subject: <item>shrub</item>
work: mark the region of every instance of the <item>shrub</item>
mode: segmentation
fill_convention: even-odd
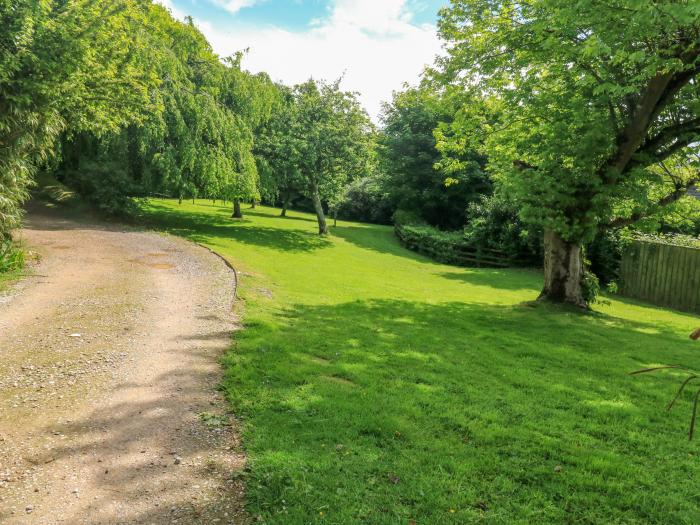
[[[606,230],[598,233],[594,239],[586,248],[586,253],[587,257],[590,262],[590,271],[597,276],[601,284],[607,286],[618,281],[622,256],[622,252],[629,236],[627,230]]]
[[[349,220],[367,222],[378,224],[390,224],[392,217],[392,206],[388,194],[383,190],[379,181],[373,177],[366,177],[353,181],[347,188],[343,198],[338,207],[338,216],[344,219]]]
[[[443,232],[431,226],[425,226],[407,225],[405,226],[397,226],[397,234],[404,245],[410,249],[428,255],[438,261],[453,264],[460,264],[458,253],[459,248],[466,247],[463,237],[461,233],[449,232]]]
[[[128,175],[123,168],[112,163],[96,162],[85,162],[79,169],[64,171],[63,180],[102,213],[108,216],[124,217],[130,215],[135,209],[135,204],[131,196],[139,194],[140,189]]]
[[[585,267],[584,271],[582,287],[584,299],[588,305],[599,302],[600,289],[600,280],[596,274],[591,269],[591,262],[586,258],[584,262]]]
[[[469,244],[476,247],[487,248],[502,251],[512,258],[527,261],[533,264],[541,264],[543,253],[543,234],[541,229],[526,225],[519,217],[517,204],[502,191],[498,191],[492,195],[483,197],[479,201],[469,204],[467,211],[467,223],[464,230],[465,238]]]
[[[392,217],[395,225],[400,226],[427,226],[427,222],[418,214],[414,212],[400,209],[395,211]],[[438,231],[434,227],[433,230]]]
[[[496,194],[482,197],[479,201],[469,205],[467,215],[470,220],[462,232],[447,232],[428,225],[417,213],[399,209],[393,214],[398,237],[409,248],[432,257],[441,262],[462,265],[511,266],[517,265],[521,266],[540,265],[542,258],[542,230],[529,229],[519,218],[516,205],[504,195]]]
[[[0,273],[5,273],[22,269],[25,263],[25,253],[15,244],[8,238],[0,240]]]
[[[464,236],[462,232],[445,232],[427,225],[404,225],[396,224],[396,233],[400,240],[407,248],[424,254],[440,262],[462,266],[506,267],[528,264],[528,262],[516,259],[501,251],[471,244]]]

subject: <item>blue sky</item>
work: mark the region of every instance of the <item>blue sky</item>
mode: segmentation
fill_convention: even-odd
[[[332,0],[262,0],[255,2],[240,0],[171,0],[171,4],[177,9],[187,14],[220,26],[224,25],[275,26],[294,31],[303,31],[311,27],[315,22],[328,17],[332,13],[333,4]],[[436,22],[438,10],[448,2],[445,0],[410,0],[405,3],[407,11],[411,13],[413,24],[432,24]]]
[[[225,56],[243,49],[249,49],[243,66],[254,72],[266,71],[275,79],[292,85],[310,78],[333,80],[343,76],[343,88],[360,93],[361,100],[372,117],[377,120],[382,101],[390,100],[392,91],[400,88],[404,82],[415,83],[424,67],[432,62],[440,47],[435,28],[439,9],[448,4],[448,0],[156,0],[168,7],[179,19],[190,14],[220,55]]]

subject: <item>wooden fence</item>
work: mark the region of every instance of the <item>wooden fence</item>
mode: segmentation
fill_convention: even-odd
[[[420,253],[440,262],[467,267],[504,268],[529,265],[530,261],[519,260],[508,256],[504,251],[486,248],[476,248],[457,243],[432,239],[427,236],[412,235],[409,230],[396,224],[395,229],[396,235],[403,246],[413,251]]]
[[[620,281],[620,293],[624,296],[643,300],[659,306],[663,306],[689,312],[700,313],[700,249],[645,241],[636,241],[630,245],[622,257]]]

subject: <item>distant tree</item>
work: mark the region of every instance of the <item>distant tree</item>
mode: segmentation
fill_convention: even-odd
[[[266,200],[280,203],[282,208],[281,216],[285,216],[290,202],[294,195],[301,193],[303,180],[300,173],[302,138],[294,132],[297,121],[295,99],[292,90],[284,86],[278,86],[280,95],[273,109],[271,119],[257,129],[255,139],[255,152],[259,168],[261,193]]]
[[[586,307],[589,301],[582,246],[602,228],[618,227],[635,222],[646,214],[683,196],[698,174],[675,180],[664,179],[652,168],[674,157],[683,157],[700,136],[700,3],[687,1],[595,0],[455,0],[442,13],[438,28],[450,55],[439,61],[436,76],[447,90],[459,88],[497,108],[498,118],[492,122],[465,106],[454,121],[452,141],[472,141],[483,138],[493,172],[522,205],[522,218],[545,228],[545,280],[541,298]]]
[[[361,107],[355,94],[341,91],[338,82],[331,84],[321,83],[311,80],[294,88],[295,101],[294,124],[291,132],[300,139],[298,146],[299,174],[301,181],[300,188],[303,194],[312,200],[317,217],[320,235],[328,233],[322,201],[336,201],[347,181],[367,172],[372,158],[372,125],[366,113]]]
[[[226,195],[234,204],[233,218],[242,218],[241,201],[255,201],[260,196],[260,179],[254,154],[255,130],[271,118],[273,109],[279,96],[278,88],[274,85],[266,74],[251,75],[241,69],[241,61],[244,54],[240,52],[227,60],[223,83],[220,88],[222,102],[236,118],[236,132],[233,138],[236,146],[233,158],[235,167],[226,187]]]
[[[344,219],[355,221],[361,221],[382,224],[391,224],[394,209],[385,181],[378,173],[365,177],[359,178],[351,182],[343,193],[342,199],[338,204],[337,209],[338,215]]]
[[[382,116],[383,126],[379,135],[379,158],[387,192],[395,208],[409,211],[420,216],[433,226],[455,230],[464,226],[468,204],[491,192],[491,184],[483,168],[485,158],[477,153],[475,148],[464,148],[456,155],[461,163],[442,163],[443,158],[437,148],[435,132],[440,125],[451,121],[453,109],[427,85],[421,88],[407,88],[403,91],[394,93],[392,104],[384,104]]]
[[[68,136],[63,145],[63,170],[66,181],[86,190],[87,196],[103,209],[112,211],[122,205],[130,204],[128,197],[134,193],[147,192],[165,193],[181,200],[199,196],[233,201],[236,215],[240,215],[240,202],[258,196],[258,174],[253,152],[253,128],[268,118],[275,90],[267,75],[253,75],[241,69],[241,53],[222,61],[214,52],[204,36],[189,18],[182,22],[174,19],[161,5],[150,4],[142,29],[146,30],[147,53],[160,81],[150,93],[155,105],[140,125],[132,125],[109,133]],[[112,187],[116,191],[104,192],[101,185]],[[115,184],[130,179],[133,184]],[[111,198],[113,202],[99,202]]]

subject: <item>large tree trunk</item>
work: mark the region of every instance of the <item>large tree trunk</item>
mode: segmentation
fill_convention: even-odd
[[[250,208],[252,209],[256,209],[256,207],[257,203],[255,199],[253,199],[251,203],[251,204]]]
[[[583,291],[584,265],[582,246],[578,243],[568,242],[557,233],[549,229],[545,233],[544,288],[539,299],[560,303],[565,303],[584,308],[588,307]]]
[[[236,199],[233,202],[233,207],[234,205],[232,217],[238,219],[243,218],[242,210],[241,209],[240,200]]]
[[[319,229],[319,235],[325,235],[328,233],[328,229],[322,204],[317,185],[312,188],[312,198],[317,217]]]
[[[282,209],[280,215],[282,217],[286,217],[287,215],[287,210],[289,205],[290,199],[290,195],[289,193],[285,193],[283,197],[282,205]]]

